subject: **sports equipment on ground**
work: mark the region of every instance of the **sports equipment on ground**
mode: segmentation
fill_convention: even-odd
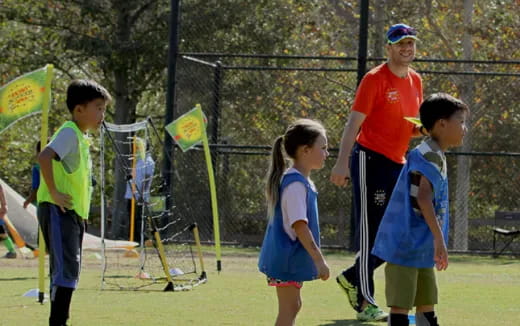
[[[171,200],[164,190],[164,182],[157,168],[148,169],[147,164],[153,164],[156,153],[163,150],[161,139],[150,118],[133,124],[119,125],[104,122],[101,133],[100,146],[101,174],[100,178],[102,259],[102,288],[137,289],[166,283],[165,291],[187,290],[206,282],[206,277],[197,225],[192,223],[188,223],[180,216],[175,216],[174,207],[168,204]],[[111,248],[105,245],[108,240],[116,240],[122,233],[129,241],[128,246]],[[118,187],[120,188],[111,202],[111,207],[129,207],[128,211],[122,212],[108,209],[107,193]],[[125,186],[115,184],[118,173],[126,178]],[[124,199],[125,188],[131,189],[131,199]],[[145,175],[144,170],[154,170],[153,175]],[[144,160],[144,164],[138,165],[138,159]],[[117,201],[126,201],[125,205]],[[198,263],[194,257],[198,255]]]

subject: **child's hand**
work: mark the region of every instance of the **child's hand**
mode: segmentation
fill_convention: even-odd
[[[324,281],[328,279],[330,275],[330,271],[328,266],[326,262],[323,259],[322,261],[316,264],[317,269],[319,278]]]
[[[442,238],[438,240],[434,240],[434,262],[435,260],[437,270],[442,271],[442,270],[446,270],[448,266],[448,253],[444,242]]]
[[[30,202],[26,200],[25,202],[24,200],[23,207],[25,209],[26,209],[30,203],[28,203]]]
[[[72,209],[72,207],[71,196],[60,192],[59,191],[55,191],[50,193],[52,198],[57,206],[59,206],[63,213],[64,211],[65,213],[65,209]]]

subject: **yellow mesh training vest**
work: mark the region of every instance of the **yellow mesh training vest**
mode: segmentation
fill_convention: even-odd
[[[70,195],[72,199],[72,209],[80,216],[84,219],[88,219],[91,195],[91,177],[92,163],[90,158],[89,147],[90,145],[88,139],[79,129],[75,123],[71,121],[66,121],[53,136],[52,141],[60,131],[65,128],[70,128],[74,130],[77,136],[78,142],[78,150],[80,157],[78,166],[76,170],[70,173],[67,172],[60,161],[52,160],[52,166],[55,184],[58,191]],[[38,189],[37,196],[38,203],[47,202],[55,204],[51,196],[48,188],[42,175],[40,178],[41,181]]]

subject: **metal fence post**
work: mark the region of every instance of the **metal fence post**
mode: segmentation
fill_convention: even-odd
[[[368,27],[369,4],[369,0],[360,0],[360,19],[359,32],[358,55],[357,78],[357,84],[358,86],[362,79],[366,72],[367,61]]]
[[[369,4],[369,0],[360,0],[360,15],[358,55],[357,76],[357,85],[359,85],[362,79],[366,72],[367,61],[368,27]],[[354,196],[352,196],[351,205],[350,228],[350,234],[349,249],[354,251],[355,245],[354,243],[355,239],[355,223],[354,219],[355,213]]]
[[[209,116],[211,129],[210,140],[210,144],[218,144],[219,140],[220,105],[222,76],[222,65],[221,61],[216,61],[214,71],[214,79],[213,100],[212,109],[210,117]],[[210,147],[211,157],[214,173],[216,176],[216,180],[220,177],[218,173],[217,159],[218,153],[218,148],[214,147]],[[219,220],[219,224],[221,234],[225,235],[225,230],[223,227],[224,224],[222,220]],[[219,192],[218,189],[222,189],[217,183],[217,193]]]
[[[172,122],[177,115],[176,111],[175,100],[177,64],[178,47],[180,19],[180,0],[171,0],[169,32],[168,68],[168,73],[166,91],[165,126]],[[173,205],[172,200],[173,196],[172,182],[173,156],[173,142],[171,136],[166,132],[164,132],[164,140],[162,175],[165,181],[164,188],[166,194],[166,207],[170,207]]]
[[[222,73],[222,65],[221,61],[216,61],[216,65],[214,71],[214,85],[213,100],[212,113],[210,117],[211,132],[210,143],[213,144],[217,144],[218,142],[219,123],[220,115],[220,105]],[[215,167],[216,159],[215,150],[211,150],[212,158]]]

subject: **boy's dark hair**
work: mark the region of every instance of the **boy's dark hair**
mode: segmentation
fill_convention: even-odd
[[[460,100],[446,93],[435,93],[426,98],[421,105],[419,110],[420,112],[420,119],[423,126],[427,131],[430,131],[438,120],[443,119],[449,119],[455,112],[462,111],[469,112],[468,106]]]
[[[107,102],[111,101],[111,97],[108,91],[103,87],[94,81],[88,80],[80,79],[72,81],[68,87],[67,92],[67,98],[66,102],[67,104],[68,110],[72,113],[76,105],[82,105],[99,98],[104,100]]]

